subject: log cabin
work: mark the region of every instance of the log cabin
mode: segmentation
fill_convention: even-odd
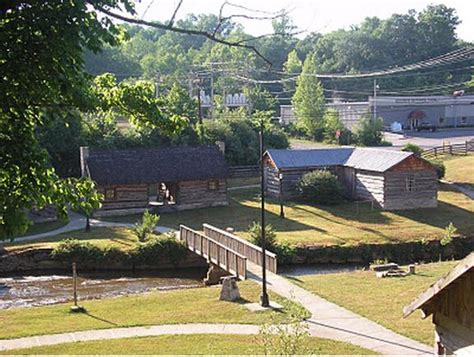
[[[180,146],[176,147],[115,150],[92,150],[87,147],[81,147],[81,171],[83,176],[91,178],[96,183],[98,191],[104,195],[101,209],[96,211],[94,215],[99,216],[128,214],[142,212],[147,209],[157,212],[175,211],[227,205],[227,187],[228,167],[223,154],[217,146]]]
[[[271,197],[280,198],[284,200],[298,199],[297,183],[304,174],[316,170],[327,170],[336,175],[343,188],[345,196],[349,199],[359,201],[370,201],[375,203],[383,209],[388,210],[427,208],[436,207],[437,203],[438,182],[436,170],[429,162],[409,152],[372,148],[339,147],[304,150],[293,150],[271,149],[267,151],[264,156],[266,193]]]
[[[412,302],[403,309],[404,317],[408,316],[418,309],[422,309],[423,319],[431,315],[435,326],[435,339],[434,354],[441,356],[447,355],[468,356],[474,356],[474,253],[471,253],[446,275],[435,283]]]

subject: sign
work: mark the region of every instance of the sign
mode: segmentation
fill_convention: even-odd
[[[341,135],[341,132],[338,128],[336,131],[336,136],[335,134],[337,140],[338,139],[339,139]]]

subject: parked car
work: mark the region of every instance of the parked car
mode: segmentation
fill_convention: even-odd
[[[423,130],[428,130],[432,132],[436,131],[437,129],[436,125],[432,124],[428,122],[422,122],[418,124],[419,125],[415,127],[415,130],[419,132]]]

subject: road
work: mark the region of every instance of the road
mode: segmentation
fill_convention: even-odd
[[[444,143],[449,144],[463,143],[470,140],[474,140],[474,128],[463,128],[459,129],[440,129],[435,132],[421,131],[423,132],[408,132],[404,134],[385,133],[385,140],[392,142],[394,147],[402,147],[408,143],[412,143],[424,148],[429,148],[435,146],[440,146]]]

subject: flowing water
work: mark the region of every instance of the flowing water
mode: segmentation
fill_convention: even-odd
[[[79,275],[77,280],[78,296],[80,300],[94,299],[134,294],[152,291],[179,289],[199,287],[203,286],[202,279],[206,270],[198,269],[182,269],[178,270],[153,272],[145,274],[131,274],[110,272],[102,273],[83,273]],[[72,300],[72,277],[62,273],[58,274],[38,275],[28,274],[5,277],[0,277],[0,309],[37,306],[55,304]]]

